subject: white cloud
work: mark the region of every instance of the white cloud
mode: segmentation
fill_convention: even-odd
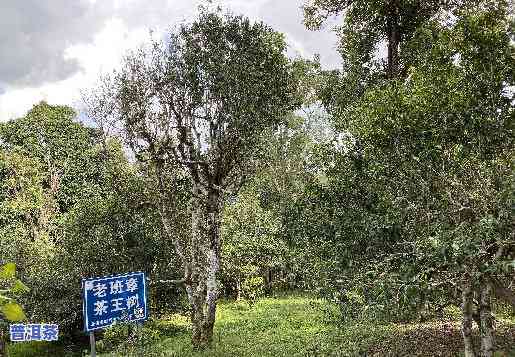
[[[130,31],[125,23],[119,18],[110,18],[102,30],[94,38],[93,43],[74,45],[67,48],[64,55],[65,59],[74,59],[79,65],[81,70],[69,78],[33,88],[7,88],[6,92],[0,96],[0,120],[6,120],[23,115],[31,106],[40,101],[44,100],[52,104],[59,104],[74,105],[79,99],[81,89],[86,88],[94,84],[100,73],[110,72],[120,62],[121,58],[126,51],[139,45],[149,38],[149,31],[141,27]]]
[[[59,44],[67,44],[62,50],[60,62],[65,63],[73,63],[74,67],[59,73],[59,66],[52,64],[50,73],[23,87],[18,83],[4,83],[0,91],[0,122],[21,116],[42,99],[52,104],[75,105],[80,98],[80,90],[89,87],[95,83],[101,73],[109,72],[120,63],[121,58],[127,50],[135,48],[150,38],[149,29],[154,30],[156,36],[168,28],[181,22],[191,20],[195,15],[201,1],[169,0],[146,1],[140,0],[81,0],[80,5],[69,10],[80,15],[81,21],[67,21],[57,33],[54,25],[47,25],[52,29],[40,41],[52,41],[53,37],[60,36]],[[290,46],[289,54],[312,58],[315,53],[321,53],[322,62],[327,66],[337,66],[338,56],[335,50],[336,37],[330,30],[319,32],[308,32],[302,24],[302,17],[299,0],[284,0],[280,2],[273,0],[219,0],[212,3],[236,14],[242,14],[253,20],[263,20],[277,30],[286,34],[287,41]],[[101,17],[89,26],[86,20],[92,18],[94,13]],[[22,56],[25,50],[20,44],[19,51],[13,58]],[[42,46],[41,56],[45,56],[47,46]],[[45,61],[41,61],[38,65],[45,69]],[[58,53],[59,47],[54,46],[53,51]],[[50,8],[58,13],[58,8]],[[28,62],[22,66],[31,66]],[[45,13],[50,11],[46,6]],[[28,74],[30,69],[26,68]]]

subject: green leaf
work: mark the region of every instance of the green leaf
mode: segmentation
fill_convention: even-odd
[[[0,306],[1,306],[6,303],[7,303],[12,300],[12,299],[6,296],[0,294]]]
[[[30,290],[24,283],[19,280],[16,280],[16,281],[12,288],[11,289],[12,292],[16,294],[29,292]]]
[[[0,279],[12,279],[15,277],[16,269],[16,265],[13,263],[6,263],[2,268],[0,272]]]
[[[21,306],[15,303],[7,303],[0,308],[3,314],[7,320],[14,321],[18,321],[25,320],[26,316]]]

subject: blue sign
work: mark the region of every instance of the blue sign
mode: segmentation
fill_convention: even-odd
[[[122,275],[97,278],[85,279],[82,281],[83,295],[83,306],[85,331],[87,332],[107,327],[117,322],[129,322],[142,321],[147,319],[147,296],[145,280],[145,274],[140,272]]]
[[[9,329],[10,335],[10,340],[14,342],[33,341],[58,341],[58,325],[54,324],[11,324]]]

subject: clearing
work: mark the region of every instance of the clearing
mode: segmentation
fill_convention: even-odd
[[[245,357],[342,356],[461,356],[462,344],[458,320],[450,317],[445,320],[409,324],[389,323],[362,320],[344,323],[338,323],[338,312],[335,307],[322,300],[308,297],[290,297],[262,299],[252,306],[245,302],[223,301],[219,305],[212,349],[204,351],[193,351],[191,345],[188,318],[180,315],[171,315],[160,319],[147,322],[142,331],[140,340],[117,345],[115,351],[99,353],[100,357],[117,356],[135,356],[220,357],[224,356]],[[10,357],[49,356],[81,356],[85,352],[66,352],[65,348],[55,348],[43,343],[11,345]],[[500,349],[495,356],[515,356],[515,322],[507,320],[500,320],[497,325],[497,342]],[[109,338],[99,343],[99,350],[107,349],[110,341],[114,343],[124,340],[128,332],[126,326],[108,332]]]

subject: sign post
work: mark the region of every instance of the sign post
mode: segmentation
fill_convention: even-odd
[[[123,274],[121,275],[83,279],[82,283],[83,299],[84,327],[86,332],[90,333],[91,356],[95,356],[95,340],[94,331],[108,327],[116,323],[133,322],[142,322],[146,320],[148,316],[147,305],[147,296],[145,274],[141,272]]]
[[[90,331],[90,343],[91,353],[91,357],[96,357],[96,353],[95,338],[94,331]]]

